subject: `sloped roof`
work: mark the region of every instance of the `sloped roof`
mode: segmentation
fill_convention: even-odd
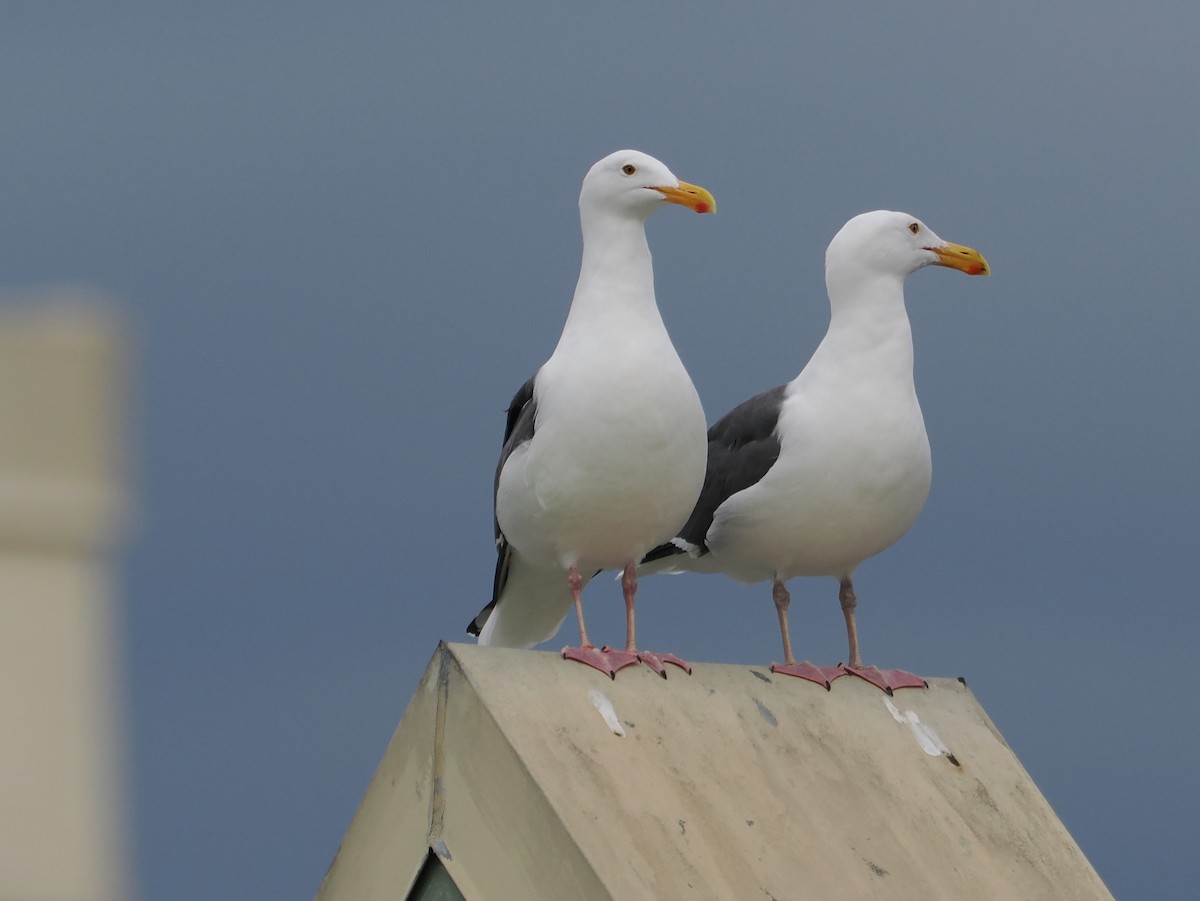
[[[818,685],[772,674],[763,666],[696,664],[692,677],[673,670],[666,682],[643,667],[626,669],[613,682],[594,670],[562,661],[558,654],[442,644],[435,653],[318,894],[318,901],[403,899],[432,846],[467,899],[815,899],[1112,898],[966,685],[956,679],[931,679],[929,689],[902,689],[892,698],[858,678],[842,677],[827,691]],[[616,735],[601,713],[607,701],[624,736]]]

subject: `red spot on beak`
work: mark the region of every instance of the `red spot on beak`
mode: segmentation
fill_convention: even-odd
[[[709,212],[709,208],[706,203],[700,202],[702,203],[698,203],[695,209],[696,212],[702,214]]]

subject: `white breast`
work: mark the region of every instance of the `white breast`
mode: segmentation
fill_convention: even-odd
[[[534,438],[508,461],[501,476],[497,498],[498,517],[504,534],[529,558],[544,565],[567,566],[577,564],[581,570],[620,567],[673,536],[687,518],[703,483],[706,450],[704,415],[696,392],[665,332],[642,330],[612,342],[594,331],[587,340],[563,342],[537,376],[538,420]]]
[[[898,366],[886,366],[889,347],[875,348],[861,367],[840,348],[822,345],[802,374],[790,385],[780,417],[781,456],[761,482],[731,497],[718,510],[706,540],[722,571],[745,581],[816,575],[844,576],[861,562],[893,544],[910,528],[925,503],[931,482],[931,457],[923,419],[911,377],[911,344],[905,332],[897,350]]]

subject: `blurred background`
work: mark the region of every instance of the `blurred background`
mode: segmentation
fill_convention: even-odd
[[[1196,555],[1200,307],[1193,276],[1200,131],[1196,4],[835,4],[684,4],[244,3],[4,4],[0,34],[1,303],[0,459],[5,499],[0,605],[7,732],[0,740],[6,795],[40,759],[69,818],[94,892],[44,897],[273,898],[312,896],[438,639],[458,640],[492,588],[492,477],[509,398],[554,348],[579,270],[577,187],[592,162],[623,146],[648,151],[718,198],[716,218],[667,209],[649,222],[661,311],[710,417],[798,373],[824,333],[823,248],[848,217],[871,208],[902,209],[989,258],[991,279],[926,269],[907,280],[919,389],[935,458],[932,497],[913,531],[856,576],[864,657],[930,675],[963,676],[1116,897],[1185,898],[1200,786],[1185,774],[1200,728],[1190,684],[1200,620],[1187,561]],[[767,664],[781,655],[769,589],[710,576],[646,578],[639,596],[639,638],[697,661]],[[845,638],[833,580],[793,582],[792,629],[799,656],[826,663],[843,659]],[[609,643],[623,635],[619,589],[601,578],[588,587],[589,632]],[[67,868],[57,851],[41,860],[0,850],[0,883]],[[35,835],[10,817],[0,838]],[[576,640],[569,624],[549,647]]]

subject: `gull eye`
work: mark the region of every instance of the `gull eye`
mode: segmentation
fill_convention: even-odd
[[[915,235],[919,234],[920,230],[920,223],[914,222],[908,226],[908,230]]]
[[[637,173],[637,169],[636,165],[631,164],[625,164],[621,170],[625,176],[631,176]]]

